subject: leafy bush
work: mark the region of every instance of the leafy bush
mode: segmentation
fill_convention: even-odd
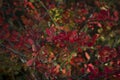
[[[120,34],[120,20],[119,16],[120,12],[119,6],[120,4],[118,0],[110,0],[112,1],[104,0],[68,0],[70,1],[64,0],[24,0],[1,0],[0,9],[0,56],[1,54],[0,63],[3,66],[0,66],[1,75],[0,79],[6,80],[10,79],[11,80],[27,80],[25,79],[34,80],[109,80],[119,80],[120,74]],[[6,75],[10,78],[5,78]]]

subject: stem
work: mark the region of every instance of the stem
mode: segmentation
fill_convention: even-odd
[[[81,24],[81,28],[78,28],[78,35],[80,32],[84,32],[84,31],[86,27],[85,28],[86,25],[89,21],[89,19],[94,12],[95,12],[96,8],[92,10],[90,10],[89,14],[86,15],[86,20]]]
[[[58,25],[54,20],[53,18],[49,13],[49,12],[47,8],[41,0],[40,3],[42,6],[47,12],[47,13],[53,22],[55,26],[59,26]]]
[[[0,46],[5,48],[11,51],[15,54],[20,56],[21,61],[24,63],[26,62],[25,58],[26,56],[22,54],[22,53],[11,48],[4,46],[6,45],[0,44]]]
[[[4,0],[0,0],[0,9],[2,7],[3,1]]]

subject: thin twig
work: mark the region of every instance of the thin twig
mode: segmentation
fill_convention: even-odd
[[[41,0],[40,3],[42,6],[47,12],[47,13],[53,22],[55,26],[59,26],[58,25],[54,20],[53,18],[49,13],[49,12],[47,8]]]
[[[11,51],[15,54],[20,56],[21,61],[24,63],[26,62],[25,58],[27,57],[20,52],[11,48],[4,46],[6,45],[0,44],[0,46],[5,48]]]
[[[78,30],[78,34],[84,30],[86,25],[89,21],[89,19],[94,12],[95,12],[96,8],[95,9],[90,11],[88,15],[86,15],[86,20],[81,24],[82,30],[80,27]]]

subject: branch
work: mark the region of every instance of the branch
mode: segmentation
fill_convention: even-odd
[[[0,9],[2,7],[3,1],[4,0],[0,0]]]
[[[89,19],[94,12],[95,12],[96,8],[92,10],[91,9],[88,15],[86,15],[86,20],[81,24],[81,28],[78,29],[78,35],[79,33],[79,32],[83,31],[86,27],[85,27],[87,23],[89,20]]]
[[[55,25],[55,26],[59,26],[58,25],[54,20],[53,18],[49,13],[49,12],[47,8],[41,0],[40,3],[42,6],[46,11],[49,16]]]
[[[11,51],[16,55],[18,55],[23,63],[27,62],[26,61],[26,59],[25,58],[27,57],[20,52],[11,48],[4,46],[6,45],[0,44],[0,48],[1,47],[5,48]]]

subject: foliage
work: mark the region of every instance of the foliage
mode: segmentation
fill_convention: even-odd
[[[119,80],[120,78],[120,35],[120,27],[119,29],[120,23],[120,9],[118,8],[120,4],[118,0],[110,0],[112,1],[104,0],[64,0],[8,0],[1,0],[0,9],[0,49],[1,53],[0,64],[3,66],[0,66],[0,71],[4,74],[0,74],[1,75],[0,79],[4,79],[4,75],[8,75],[11,80],[27,80],[25,79],[34,80],[109,80]],[[10,65],[9,67],[6,65]]]

